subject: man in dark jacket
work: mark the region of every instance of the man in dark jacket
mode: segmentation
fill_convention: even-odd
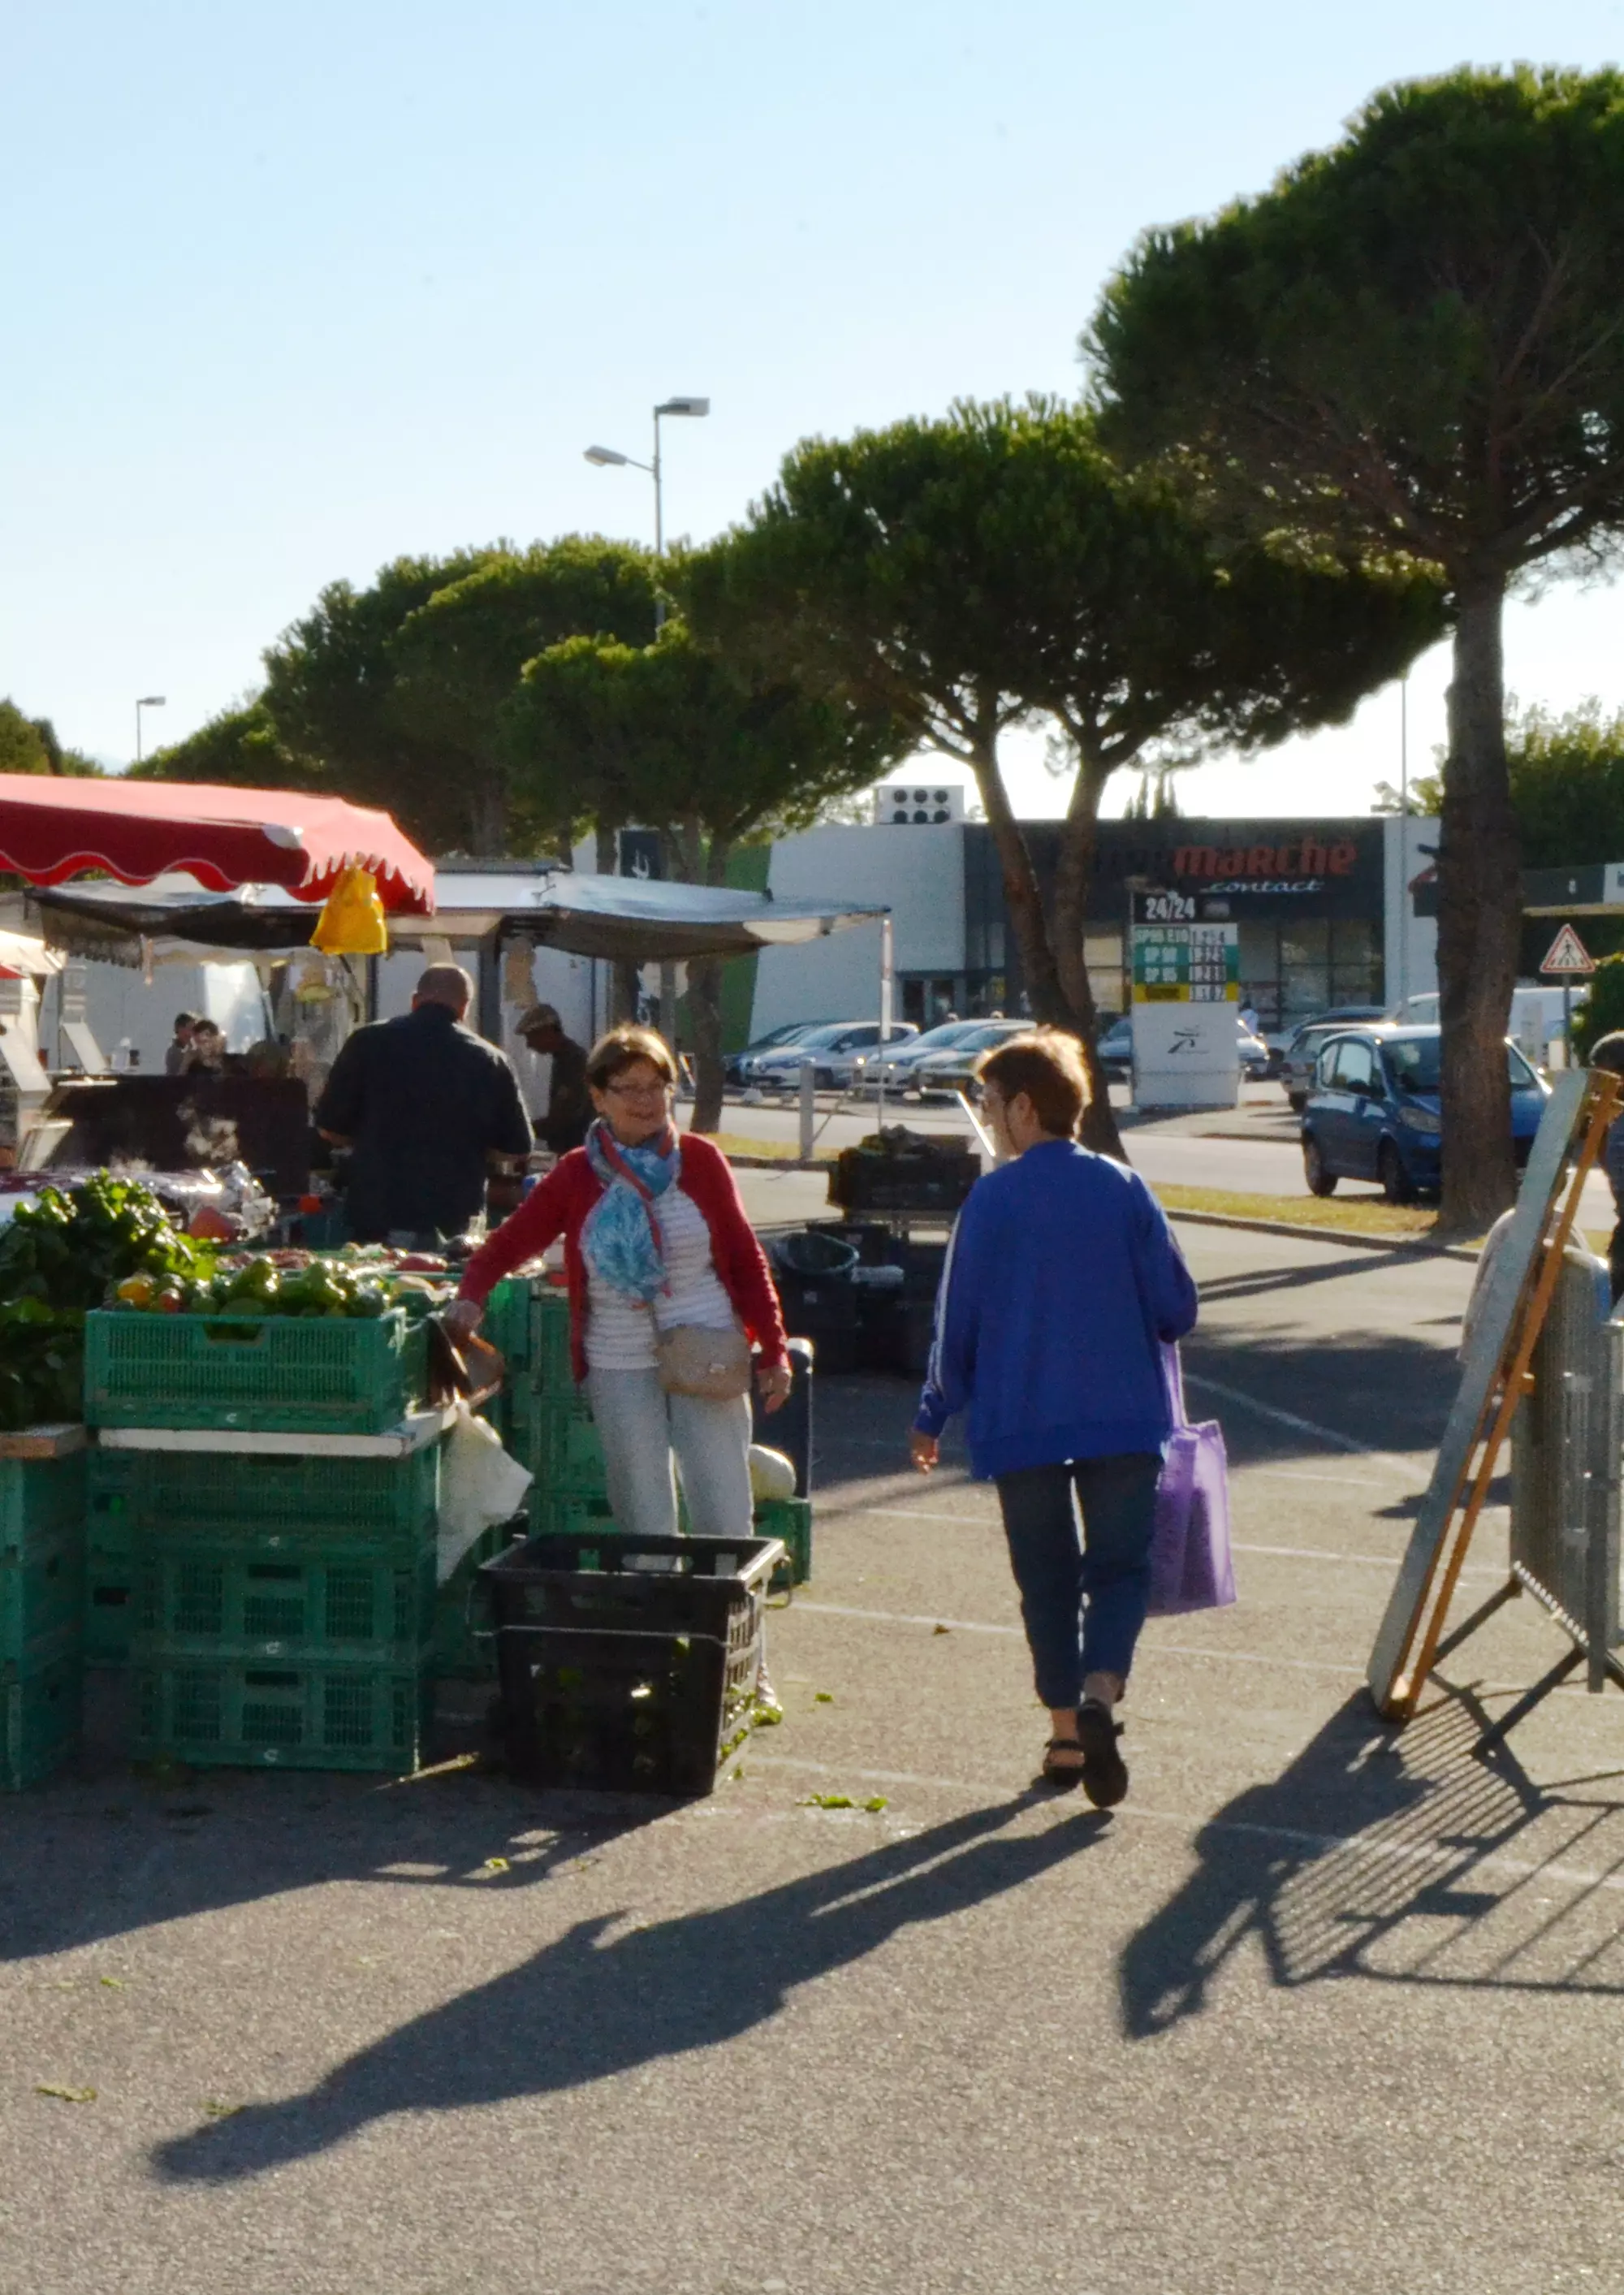
[[[544,1146],[559,1156],[583,1143],[592,1115],[586,1075],[588,1052],[565,1033],[558,1009],[551,1004],[538,1003],[530,1008],[518,1024],[518,1033],[532,1052],[551,1060],[550,1096],[546,1113],[538,1126]]]
[[[421,975],[410,1014],[359,1029],[342,1048],[314,1113],[322,1137],[352,1148],[347,1200],[351,1230],[356,1240],[424,1242],[461,1235],[482,1207],[490,1159],[524,1157],[531,1151],[532,1133],[516,1078],[506,1056],[462,1024],[473,990],[469,976],[456,966],[436,965]]]

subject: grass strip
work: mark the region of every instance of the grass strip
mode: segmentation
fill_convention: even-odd
[[[1427,1205],[1393,1205],[1378,1197],[1319,1197],[1310,1196],[1254,1194],[1168,1183],[1155,1185],[1153,1189],[1167,1212],[1196,1211],[1242,1218],[1284,1221],[1296,1226],[1423,1242],[1429,1240],[1437,1223],[1437,1210]]]

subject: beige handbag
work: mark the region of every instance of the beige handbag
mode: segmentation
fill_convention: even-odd
[[[739,1399],[749,1393],[753,1360],[748,1340],[742,1329],[713,1329],[684,1323],[672,1327],[657,1337],[657,1362],[660,1385],[665,1393],[721,1401]]]

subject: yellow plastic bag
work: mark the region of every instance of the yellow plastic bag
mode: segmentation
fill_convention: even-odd
[[[388,953],[388,939],[383,908],[371,873],[354,866],[341,872],[322,910],[312,935],[311,945],[326,954],[367,956]]]

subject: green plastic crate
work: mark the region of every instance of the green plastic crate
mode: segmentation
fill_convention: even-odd
[[[37,1540],[51,1540],[83,1528],[88,1450],[82,1447],[59,1458],[33,1459],[16,1458],[0,1458],[0,1561],[8,1554],[21,1554]]]
[[[526,1508],[531,1535],[573,1534],[589,1527],[614,1528],[607,1497],[576,1493],[563,1493],[534,1483],[527,1496]]]
[[[85,1662],[94,1667],[121,1668],[128,1662],[134,1620],[134,1556],[130,1547],[112,1549],[93,1545],[87,1549],[82,1629]]]
[[[543,1483],[561,1493],[601,1497],[606,1487],[606,1471],[601,1442],[584,1397],[550,1397],[525,1385],[510,1390],[506,1444],[511,1455]]]
[[[428,1359],[423,1326],[408,1326],[404,1311],[393,1308],[376,1319],[269,1317],[247,1319],[110,1311],[92,1312],[86,1322],[86,1414],[92,1425],[264,1432],[379,1433],[403,1420],[422,1388]]]
[[[798,1585],[811,1577],[812,1564],[812,1510],[810,1499],[760,1500],[755,1510],[755,1526],[757,1536],[780,1539],[788,1553],[788,1572],[781,1564],[772,1581],[776,1591],[785,1584]]]
[[[82,1719],[83,1663],[78,1630],[72,1629],[45,1645],[37,1645],[24,1664],[0,1666],[0,1791],[20,1792],[45,1779],[70,1756],[79,1742]]]
[[[134,1662],[142,1667],[205,1656],[275,1659],[297,1666],[327,1659],[413,1668],[422,1662],[436,1613],[436,1550],[432,1541],[420,1541],[413,1554],[386,1540],[346,1539],[277,1532],[274,1548],[176,1532],[138,1537],[135,1551]]]
[[[23,1662],[33,1644],[66,1633],[77,1636],[82,1631],[86,1572],[86,1548],[82,1525],[77,1531],[50,1540],[34,1539],[21,1554],[0,1550],[0,1664]]]
[[[475,1632],[482,1616],[472,1598],[478,1569],[511,1542],[514,1533],[511,1524],[497,1523],[483,1533],[459,1562],[452,1574],[439,1589],[436,1601],[430,1663],[435,1678],[479,1682],[495,1678],[494,1645],[488,1635]]]
[[[387,1537],[412,1547],[433,1532],[439,1495],[440,1443],[437,1439],[401,1458],[372,1458],[215,1451],[96,1449],[89,1475],[93,1543],[114,1523],[126,1523],[129,1533],[192,1530],[260,1544],[281,1534]]]
[[[293,1666],[252,1660],[212,1662],[178,1656],[165,1662],[143,1662],[135,1672],[135,1753],[142,1760],[167,1758],[195,1766],[278,1767],[406,1774],[419,1767],[428,1726],[432,1685],[424,1669],[331,1664]]]
[[[531,1279],[532,1303],[529,1376],[538,1391],[562,1398],[576,1393],[572,1357],[568,1299],[563,1289],[543,1278]]]
[[[529,1282],[525,1278],[506,1278],[494,1287],[486,1301],[481,1335],[503,1355],[510,1376],[530,1369],[533,1361],[532,1303]]]
[[[86,1560],[86,1450],[81,1447],[56,1458],[0,1458],[0,1663],[20,1663],[33,1644],[64,1632],[78,1632],[83,1605]]]

